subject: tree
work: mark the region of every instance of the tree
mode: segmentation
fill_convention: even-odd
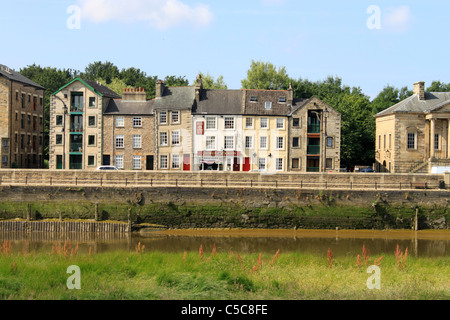
[[[396,104],[405,99],[413,94],[407,87],[403,87],[399,89],[389,85],[387,85],[377,96],[372,102],[372,112],[374,115]]]
[[[133,88],[132,86],[128,86],[124,81],[119,78],[113,78],[109,84],[107,85],[109,89],[110,89],[120,95],[122,95],[124,87],[125,88]],[[100,78],[96,79],[101,83],[106,83],[106,81],[104,79]]]
[[[250,68],[247,72],[247,78],[242,80],[241,83],[243,89],[255,89],[276,90],[287,89],[289,85],[289,78],[287,73],[285,67],[281,67],[277,69],[272,63],[268,62],[265,63],[260,61],[256,61],[252,60]]]
[[[185,80],[185,76],[181,77],[173,76],[166,76],[164,80],[165,85],[168,86],[175,87],[184,86],[188,86],[189,84],[189,82],[186,78]]]
[[[203,88],[206,89],[221,89],[225,90],[229,88],[227,86],[223,79],[223,76],[221,75],[216,79],[214,79],[214,77],[208,73],[205,75],[201,72],[199,72],[199,74],[202,78]],[[194,80],[194,85],[196,81],[197,80]]]
[[[450,92],[450,83],[446,84],[441,82],[442,81],[433,81],[431,86],[428,88],[427,89],[428,92]]]
[[[91,80],[95,81],[101,78],[105,80],[106,84],[110,84],[113,78],[118,78],[120,73],[118,67],[112,63],[108,61],[104,62],[98,61],[97,62],[91,63],[85,68],[85,72],[82,75],[82,77]]]

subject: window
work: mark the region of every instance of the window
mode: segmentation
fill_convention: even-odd
[[[225,129],[234,129],[234,118],[232,117],[225,117]]]
[[[168,156],[166,155],[161,155],[160,158],[160,169],[167,169],[168,167]]]
[[[42,125],[43,123],[43,117],[39,117],[39,124]]]
[[[21,94],[21,102],[22,108],[25,108],[25,94]]]
[[[214,136],[207,136],[206,139],[206,149],[209,150],[214,150],[216,147],[216,137]]]
[[[15,95],[16,99],[17,102],[19,100],[18,96],[18,92],[16,91]]]
[[[253,118],[246,118],[246,123],[245,127],[248,128],[252,128],[253,126]]]
[[[229,150],[235,149],[234,148],[234,137],[232,136],[225,136],[224,139],[224,149]]]
[[[95,166],[95,156],[91,155],[89,156],[88,157],[88,166]]]
[[[115,140],[115,147],[118,148],[124,148],[124,136],[122,135],[116,135]]]
[[[63,141],[63,137],[62,134],[56,134],[55,144],[58,145],[62,145]]]
[[[277,129],[284,129],[284,119],[282,118],[277,118],[276,123]]]
[[[180,131],[173,131],[172,134],[172,145],[180,145]]]
[[[277,137],[276,140],[276,148],[279,149],[283,149],[284,147],[284,137]]]
[[[246,136],[245,139],[245,148],[247,149],[251,149],[252,147],[252,137],[250,136]]]
[[[25,139],[25,135],[23,134],[21,134],[21,149],[24,149]]]
[[[33,110],[36,110],[37,108],[37,97],[33,97]]]
[[[116,117],[116,127],[124,127],[124,117]]]
[[[261,136],[260,139],[260,149],[267,149],[267,137],[265,136]]]
[[[168,144],[168,133],[166,132],[160,132],[160,145],[163,146],[167,146]]]
[[[133,148],[142,148],[142,136],[140,135],[133,135],[132,140],[132,142]]]
[[[2,139],[2,146],[5,148],[9,147],[8,146],[8,139]]]
[[[386,147],[386,135],[384,135],[383,142],[383,148],[385,151]]]
[[[214,117],[207,117],[206,120],[206,129],[216,129],[216,118]]]
[[[260,128],[263,129],[267,129],[268,127],[268,119],[266,118],[261,118],[260,121]]]
[[[293,137],[292,143],[292,147],[294,148],[298,148],[299,146],[299,137]]]
[[[89,106],[90,108],[94,108],[96,105],[96,98],[94,97],[89,97]]]
[[[41,96],[40,101],[40,106],[44,105],[43,104],[43,99]]]
[[[326,168],[329,169],[333,169],[333,159],[331,158],[326,158]]]
[[[265,170],[266,168],[266,159],[264,158],[258,158],[258,169],[261,170]]]
[[[285,103],[286,101],[286,97],[280,97],[279,99],[279,103]]]
[[[95,146],[95,135],[88,135],[88,145],[91,146]]]
[[[435,134],[434,137],[434,148],[435,150],[439,150],[440,149],[439,146],[440,145],[439,142],[439,134]]]
[[[135,169],[141,169],[141,156],[133,156],[132,161],[132,168]]]
[[[15,120],[18,121],[18,113],[16,110],[15,115]]]
[[[265,108],[266,110],[270,110],[272,107],[272,102],[265,102]]]
[[[177,111],[173,111],[171,115],[172,117],[172,118],[171,122],[174,123],[179,123],[179,112]]]
[[[278,171],[282,171],[283,169],[283,159],[281,158],[276,158],[276,170]]]
[[[414,133],[408,133],[407,136],[407,149],[415,149],[416,147],[416,134]]]
[[[89,116],[88,119],[88,124],[91,128],[92,127],[96,125],[96,117],[94,116]]]
[[[381,135],[379,135],[378,140],[378,149],[381,149]]]
[[[177,154],[172,154],[172,169],[179,169],[180,167],[180,156]]]
[[[2,161],[3,165],[7,165],[8,161],[8,156],[2,156]]]
[[[299,158],[293,158],[292,161],[292,169],[299,169]]]
[[[299,127],[300,125],[300,119],[298,118],[293,118],[293,127]]]
[[[133,117],[133,127],[142,127],[142,117]]]
[[[24,129],[25,129],[25,114],[21,114],[21,128]]]
[[[167,124],[167,112],[160,112],[159,123],[162,124]]]
[[[117,169],[123,169],[124,167],[124,156],[122,155],[116,155],[115,158],[115,165]]]
[[[391,144],[391,139],[392,141],[391,136],[391,134],[389,134],[389,149],[391,149],[392,145]]]
[[[250,98],[250,102],[257,102],[257,97],[255,96],[251,96]]]
[[[331,148],[332,146],[333,148],[333,137],[327,137],[326,142],[326,146]]]
[[[56,125],[58,126],[62,126],[63,124],[63,116],[61,115],[56,115]],[[22,120],[24,120],[24,116],[22,113]]]

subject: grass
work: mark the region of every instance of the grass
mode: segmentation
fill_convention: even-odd
[[[388,253],[375,257],[370,256],[369,251],[356,252],[336,257],[331,251],[315,254],[276,251],[272,254],[240,254],[236,252],[222,252],[216,248],[201,247],[198,251],[167,253],[150,251],[138,243],[134,252],[87,253],[82,255],[76,250],[77,244],[63,243],[55,244],[51,252],[42,253],[30,252],[12,253],[8,241],[0,244],[0,299],[48,299],[52,300],[83,299],[120,300],[124,299],[175,300],[187,299],[198,300],[222,300],[237,299],[241,300],[278,299],[290,300],[359,299],[448,300],[450,296],[450,258],[422,258],[404,254],[407,248],[399,248],[397,252]],[[366,273],[367,266],[375,263],[381,267],[381,290],[369,290],[365,284],[370,275]],[[72,265],[80,266],[81,289],[69,290],[66,285],[67,279],[72,275],[67,273],[67,268]]]

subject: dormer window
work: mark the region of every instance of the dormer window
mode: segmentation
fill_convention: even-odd
[[[250,98],[250,102],[257,102],[257,97],[255,96],[251,96]]]
[[[270,110],[272,107],[272,102],[265,102],[265,108],[266,110]]]
[[[286,97],[280,97],[279,99],[279,103],[286,103]]]

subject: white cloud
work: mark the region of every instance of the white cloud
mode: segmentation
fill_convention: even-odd
[[[402,6],[398,7],[391,7],[387,8],[383,14],[382,22],[383,29],[388,29],[386,30],[402,33],[408,31],[412,27],[414,19],[411,10],[409,6]]]
[[[145,22],[159,29],[167,29],[172,27],[184,25],[201,26],[208,25],[213,20],[213,15],[208,5],[203,4],[199,4],[195,6],[190,6],[178,0],[129,0],[125,1],[121,0],[78,0],[81,10],[82,18],[98,23],[112,21],[116,21],[129,23],[136,22]]]

